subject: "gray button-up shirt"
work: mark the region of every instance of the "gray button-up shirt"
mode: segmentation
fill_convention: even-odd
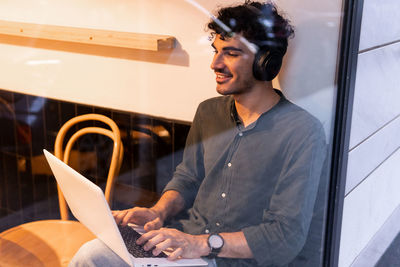
[[[218,266],[255,266],[284,265],[291,261],[299,252],[304,244],[308,231],[323,163],[326,156],[325,134],[319,121],[299,107],[291,103],[279,92],[282,98],[274,107],[260,116],[257,121],[245,128],[238,120],[233,98],[228,96],[213,98],[203,102],[199,106],[189,133],[182,163],[177,168],[172,180],[168,183],[164,191],[173,190],[180,192],[188,209],[189,218],[181,221],[184,233],[201,234],[216,232],[235,232],[242,230],[255,259],[217,259]]]

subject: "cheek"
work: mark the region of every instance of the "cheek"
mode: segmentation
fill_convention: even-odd
[[[234,70],[235,74],[243,79],[247,79],[251,77],[253,77],[253,64],[248,62],[242,62],[242,63],[235,66]]]

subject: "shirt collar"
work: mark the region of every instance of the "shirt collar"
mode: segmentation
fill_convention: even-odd
[[[235,126],[243,127],[243,125],[239,117],[235,106],[235,102],[233,97],[231,96],[230,110],[230,114],[232,121],[237,125]],[[283,95],[282,91],[278,90],[279,89],[274,89],[276,93],[280,96],[280,101],[279,99],[278,103],[269,110],[263,113],[258,120],[253,123],[250,125],[248,125],[253,127],[247,127],[249,128],[253,128],[257,122],[262,116],[279,105],[283,102],[286,101],[286,97]]]
[[[231,97],[230,114],[231,118],[236,125],[238,126],[242,124],[238,115],[235,105],[235,101],[234,101],[233,97]]]

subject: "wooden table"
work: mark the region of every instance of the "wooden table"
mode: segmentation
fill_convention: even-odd
[[[56,267],[61,266],[67,266],[69,262],[81,245],[95,237],[87,228],[80,223],[75,221],[49,220],[43,220],[24,224],[14,227],[5,231],[0,234],[0,267],[10,266],[14,267],[21,266],[27,266],[31,267],[42,266]]]

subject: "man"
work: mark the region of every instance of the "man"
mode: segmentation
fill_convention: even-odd
[[[146,233],[137,241],[156,255],[170,247],[173,251],[169,259],[211,257],[210,264],[221,266],[280,266],[290,263],[301,250],[307,237],[325,154],[325,136],[321,124],[307,112],[287,100],[281,92],[273,89],[271,81],[278,73],[287,47],[288,38],[294,33],[288,21],[281,17],[273,4],[247,1],[242,5],[220,9],[217,19],[208,24],[214,38],[212,45],[215,53],[211,66],[216,75],[217,92],[223,96],[206,100],[199,105],[187,141],[182,162],[177,168],[173,178],[167,185],[159,201],[151,208],[135,208],[113,212],[116,222],[121,224],[134,223],[143,225]],[[97,249],[88,259],[81,250],[76,258],[96,264],[102,262],[100,255],[104,255],[103,249]],[[175,222],[174,228],[163,228],[165,222],[182,211],[187,212],[187,217]],[[85,251],[94,250],[93,246]]]

